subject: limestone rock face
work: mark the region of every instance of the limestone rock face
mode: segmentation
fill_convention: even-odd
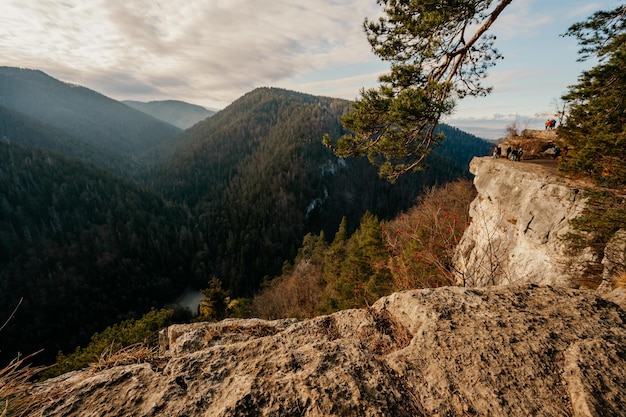
[[[611,283],[615,277],[626,274],[626,229],[620,229],[613,235],[607,244],[604,251],[604,258],[601,260],[604,267],[603,272],[603,280],[607,283]]]
[[[608,300],[616,303],[626,310],[626,230],[620,228],[611,238],[607,244],[604,251],[604,256],[602,260],[603,270],[603,281],[598,289],[598,293]]]
[[[620,307],[584,290],[525,285],[479,288],[452,287],[397,293],[381,299],[368,309],[349,310],[305,321],[227,320],[219,323],[179,326],[164,334],[165,366],[155,366],[147,363],[116,367],[98,372],[86,370],[43,382],[36,391],[48,399],[42,416],[174,416],[621,416],[626,408],[626,313]]]
[[[585,203],[577,184],[568,183],[556,176],[556,164],[544,161],[544,165],[528,162],[518,162],[485,157],[472,159],[469,170],[475,175],[474,184],[478,194],[470,208],[471,223],[456,249],[455,264],[459,285],[477,286],[530,283],[572,287],[576,287],[588,262],[596,262],[590,252],[574,257],[566,253],[566,248],[560,238],[571,230],[567,222],[581,214]]]

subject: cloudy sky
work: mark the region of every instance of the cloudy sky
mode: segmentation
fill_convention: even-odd
[[[360,88],[374,87],[387,66],[372,54],[362,28],[364,17],[376,18],[381,10],[374,0],[160,0],[0,0],[0,65],[38,69],[63,81],[88,87],[115,99],[153,100],[176,99],[219,110],[254,88],[264,86],[280,87],[311,94],[350,99],[358,98]],[[596,10],[616,7],[622,0],[514,0],[497,21],[491,32],[498,36],[497,45],[505,59],[491,70],[487,83],[495,88],[488,98],[462,100],[448,123],[487,138],[502,137],[507,125],[516,120],[520,127],[543,128],[543,121],[555,108],[555,102],[591,63],[577,63],[577,45],[574,39],[560,37],[572,23],[583,20]]]

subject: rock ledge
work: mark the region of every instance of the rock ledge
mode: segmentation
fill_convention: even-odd
[[[280,416],[285,415],[322,416],[620,416],[626,408],[626,312],[589,291],[533,285],[473,288],[452,287],[397,293],[379,300],[369,309],[349,310],[305,321],[232,320],[171,328],[167,340],[167,363],[163,369],[146,364],[117,367],[100,372],[80,371],[44,382],[38,390],[51,398],[42,416]]]

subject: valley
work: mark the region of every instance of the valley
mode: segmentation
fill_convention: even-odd
[[[366,211],[386,220],[411,207],[425,188],[470,176],[467,167],[472,156],[489,153],[489,143],[442,124],[447,141],[429,157],[430,170],[406,176],[393,185],[379,178],[375,168],[362,159],[339,159],[320,142],[325,133],[342,134],[339,117],[348,110],[349,102],[270,88],[256,89],[184,131],[83,87],[66,84],[39,71],[4,67],[0,69],[0,196],[0,298],[0,316],[7,317],[22,298],[18,313],[4,330],[0,351],[4,361],[19,352],[44,351],[37,357],[49,364],[59,351],[69,352],[88,343],[91,335],[125,319],[138,318],[173,301],[186,288],[203,289],[214,276],[233,299],[253,297],[267,280],[280,275],[285,264],[294,260],[305,235],[323,233],[330,242],[345,217],[348,234],[356,230]]]

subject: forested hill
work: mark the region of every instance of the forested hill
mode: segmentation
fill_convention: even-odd
[[[67,353],[87,342],[92,334],[126,318],[136,318],[171,301],[188,285],[204,289],[212,276],[219,278],[233,297],[250,296],[258,290],[264,278],[279,275],[285,262],[293,261],[307,231],[332,237],[344,215],[349,229],[355,230],[366,210],[386,219],[413,205],[422,188],[468,175],[469,157],[487,153],[486,142],[442,125],[449,137],[430,158],[431,169],[419,174],[406,176],[393,185],[377,177],[377,169],[362,159],[338,159],[321,142],[325,132],[337,136],[343,133],[339,117],[350,109],[347,101],[264,87],[250,92],[225,109],[169,140],[166,135],[150,139],[160,125],[175,133],[179,130],[86,89],[61,83],[40,72],[0,68],[0,99],[24,106],[24,112],[0,103],[0,317],[8,318],[22,296],[22,304],[0,337],[0,361],[12,359],[17,351],[32,352],[44,347],[40,360],[50,362],[59,349]],[[132,155],[123,144],[170,156],[165,164],[153,159],[152,168],[143,174],[144,186],[118,175],[128,173],[127,161]],[[132,133],[109,141],[107,137],[126,126]],[[49,115],[63,126],[53,127],[41,120]],[[29,110],[27,97],[42,99]],[[102,137],[103,122],[112,126]],[[15,86],[6,80],[12,77],[17,79]]]
[[[442,124],[437,127],[436,131],[443,133],[446,136],[443,142],[436,152],[440,153],[469,170],[469,164],[474,156],[482,156],[492,154],[493,143],[463,131],[457,128],[444,124]]]
[[[186,129],[203,120],[215,114],[215,111],[209,110],[203,107],[176,100],[167,100],[144,102],[130,100],[126,100],[122,102],[129,106],[182,129]]]
[[[63,130],[43,123],[4,106],[0,105],[0,139],[6,143],[15,143],[30,147],[37,147],[56,151],[64,155],[72,157],[98,165],[113,173],[120,175],[130,175],[133,164],[132,160],[128,157],[71,135]]]
[[[64,83],[40,71],[7,67],[0,67],[0,104],[41,122],[62,130],[72,136],[99,147],[104,148],[123,157],[139,159],[156,146],[174,139],[182,130],[84,87]]]
[[[25,147],[0,141],[0,316],[4,322],[23,297],[22,303],[13,318],[3,330],[0,339],[0,362],[11,359],[19,351],[29,353],[46,348],[36,359],[50,362],[59,350],[70,352],[78,345],[85,345],[93,333],[129,317],[136,317],[173,299],[194,277],[194,270],[202,271],[201,259],[193,258],[202,247],[193,222],[180,210],[169,206],[156,194],[100,169],[46,150]],[[197,285],[207,281],[206,276],[199,276]]]
[[[247,94],[210,118],[185,131],[176,141],[181,147],[166,165],[158,170],[150,180],[151,184],[169,199],[189,207],[197,217],[200,229],[207,238],[207,252],[213,265],[213,272],[235,296],[250,295],[258,288],[263,277],[279,274],[284,262],[294,257],[305,233],[324,231],[328,237],[334,234],[342,217],[346,216],[351,227],[356,226],[364,212],[369,211],[383,218],[388,218],[412,205],[424,186],[443,183],[468,174],[467,163],[472,155],[483,155],[489,151],[486,142],[454,130],[446,146],[456,152],[434,152],[429,159],[431,167],[425,172],[404,176],[394,186],[379,178],[376,169],[363,159],[338,159],[321,142],[324,132],[336,136],[343,133],[339,118],[349,109],[349,101],[314,96],[273,88],[260,88]],[[460,156],[458,164],[451,158]]]

